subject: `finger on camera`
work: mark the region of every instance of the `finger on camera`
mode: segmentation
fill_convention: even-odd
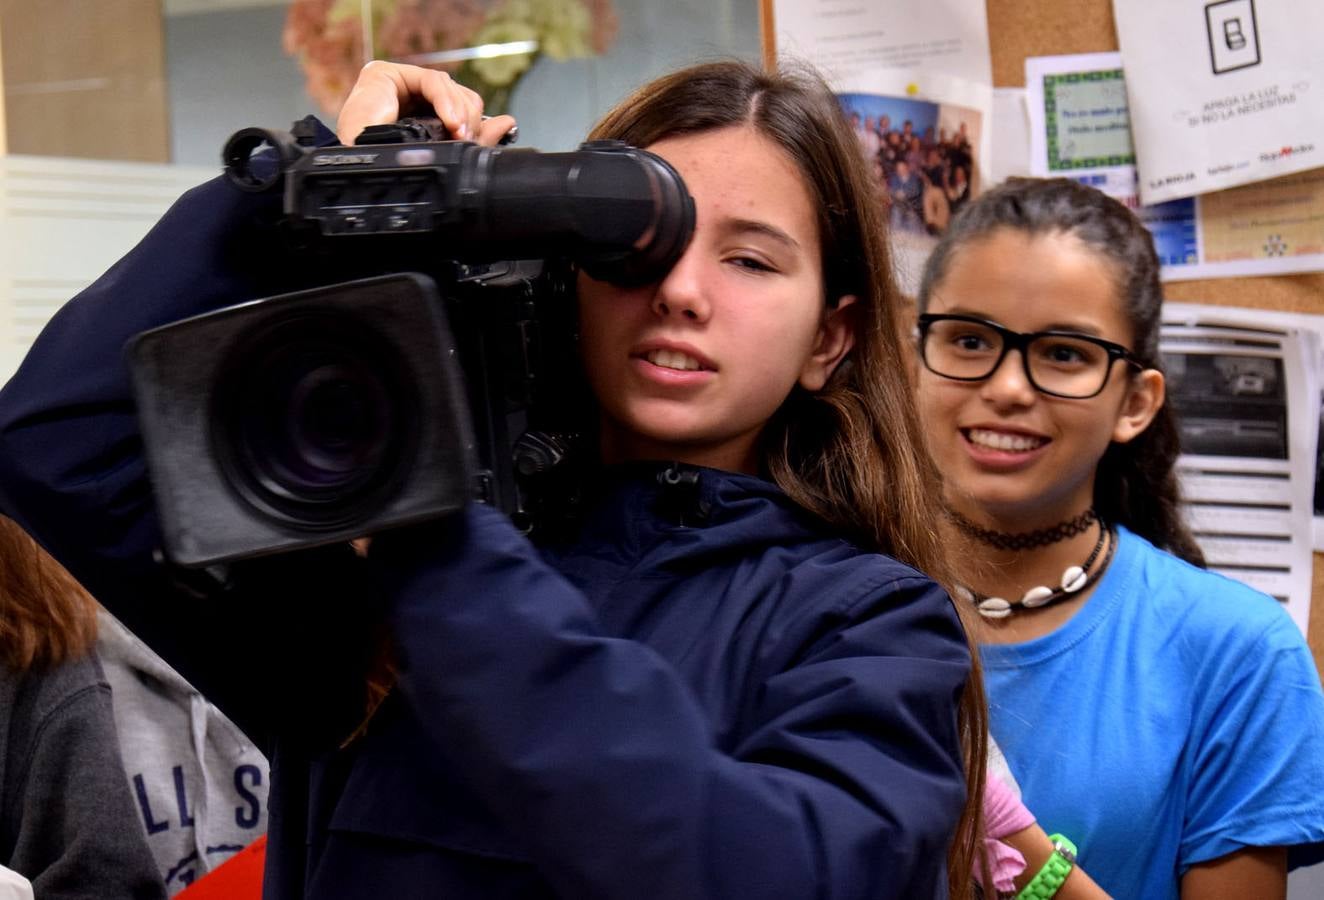
[[[446,72],[410,65],[376,60],[365,65],[340,114],[337,131],[343,143],[349,144],[369,125],[391,123],[405,114],[435,115],[452,138],[494,145],[510,128],[482,127],[483,100],[475,91],[458,83]]]
[[[342,106],[337,123],[337,133],[343,145],[352,145],[364,128],[376,124],[386,124],[398,120],[401,107],[400,84],[391,73],[391,64],[373,61],[363,67],[356,82]]]
[[[341,110],[336,131],[343,144],[350,145],[367,126],[393,123],[407,114],[436,115],[447,129],[453,132],[468,119],[467,98],[454,98],[462,88],[454,83],[446,73],[410,65],[373,60],[363,67]]]
[[[504,136],[515,128],[517,122],[513,116],[503,114],[483,119],[480,124],[476,139],[477,143],[487,146],[494,146],[499,143]]]

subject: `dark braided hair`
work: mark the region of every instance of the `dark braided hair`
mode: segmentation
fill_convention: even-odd
[[[1159,261],[1149,232],[1125,205],[1095,189],[1066,178],[1012,178],[968,203],[951,222],[927,262],[918,291],[919,312],[926,310],[932,290],[947,274],[953,257],[962,247],[1005,227],[1032,235],[1057,233],[1070,234],[1109,261],[1132,333],[1132,352],[1145,367],[1163,371],[1159,345],[1162,298]],[[1119,523],[1171,553],[1203,567],[1204,557],[1182,518],[1175,464],[1181,447],[1173,410],[1165,403],[1146,430],[1128,443],[1111,443],[1098,465],[1094,491],[1094,507],[1105,521]]]

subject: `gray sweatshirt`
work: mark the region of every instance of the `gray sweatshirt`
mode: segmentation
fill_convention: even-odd
[[[112,718],[110,689],[95,658],[89,656],[46,671],[15,673],[0,665],[0,863],[29,879],[40,900],[161,900],[166,894],[137,817],[124,774]]]

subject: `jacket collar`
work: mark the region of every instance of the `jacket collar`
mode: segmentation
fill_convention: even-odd
[[[584,513],[576,530],[545,542],[552,556],[584,554],[636,561],[646,558],[653,564],[664,565],[671,557],[749,552],[770,546],[792,544],[832,533],[826,526],[797,505],[774,483],[751,475],[668,462],[634,462],[605,467],[589,486],[584,497]]]

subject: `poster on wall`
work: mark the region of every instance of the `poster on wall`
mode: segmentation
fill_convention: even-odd
[[[992,145],[990,122],[993,100],[986,11],[982,0],[900,0],[884,6],[867,0],[763,0],[765,47],[770,38],[779,61],[806,61],[818,69],[829,82],[851,120],[887,211],[895,267],[903,292],[915,293],[925,260],[952,217],[988,180]]]
[[[1167,378],[1168,400],[1175,410],[1183,451],[1178,464],[1186,517],[1210,569],[1246,583],[1280,600],[1304,634],[1308,624],[1312,582],[1312,526],[1317,512],[1313,499],[1318,485],[1321,339],[1324,317],[1252,309],[1168,303],[1163,308],[1161,347]]]
[[[1102,190],[1133,208],[1152,233],[1166,281],[1277,274],[1324,270],[1324,168],[1197,196],[1143,205],[1131,125],[1132,120],[1121,53],[1100,53],[1026,59],[1027,106],[1030,124],[1030,169],[1034,175],[1072,177]]]
[[[1140,179],[1137,187],[1144,203],[1151,204],[1280,177],[1324,166],[1324,55],[1319,46],[1324,33],[1324,4],[1317,0],[1216,0],[1212,2],[1157,2],[1153,0],[1112,0],[1119,42],[1126,65],[1126,83]]]
[[[954,215],[978,192],[987,178],[990,157],[989,120],[993,92],[987,86],[917,71],[887,68],[858,72],[834,83],[834,89],[859,138],[862,151],[873,172],[875,185],[886,209],[895,262],[903,289],[913,294],[926,258]]]
[[[766,23],[770,15],[777,59],[799,59],[811,62],[833,83],[859,72],[881,68],[915,69],[944,74],[972,82],[991,85],[992,79],[985,0],[890,0],[885,4],[870,0],[763,0]]]

